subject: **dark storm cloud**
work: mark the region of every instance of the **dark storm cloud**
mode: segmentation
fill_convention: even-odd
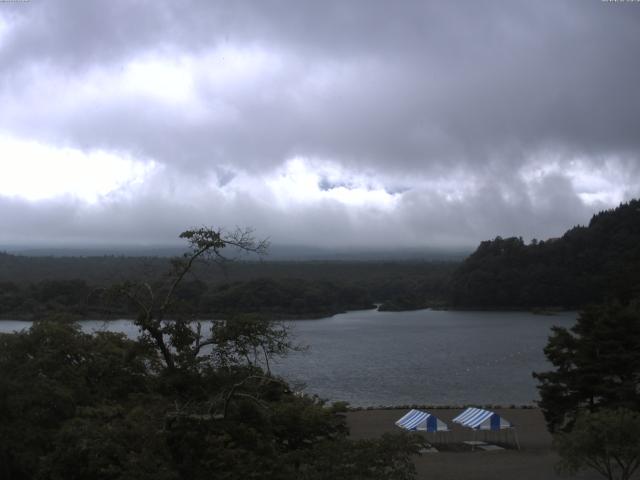
[[[635,120],[640,104],[640,59],[632,45],[640,44],[640,10],[632,5],[616,6],[595,2],[407,2],[391,8],[388,2],[349,3],[345,2],[277,2],[227,3],[194,2],[180,3],[114,1],[106,3],[79,2],[35,2],[19,10],[21,19],[5,44],[0,63],[15,69],[36,63],[79,72],[101,64],[113,68],[147,50],[158,50],[168,56],[181,52],[203,52],[221,45],[256,46],[288,55],[291,62],[272,79],[259,80],[239,95],[224,98],[236,111],[241,130],[234,124],[214,124],[204,116],[200,124],[182,126],[162,121],[168,113],[138,108],[130,102],[105,106],[77,124],[64,124],[65,133],[80,143],[84,138],[139,150],[170,161],[178,156],[165,139],[176,138],[176,149],[187,143],[195,145],[189,163],[205,164],[211,160],[211,144],[220,144],[222,160],[254,164],[280,162],[287,155],[316,155],[344,161],[385,166],[391,162],[419,170],[440,161],[483,162],[495,156],[512,156],[511,151],[558,144],[583,152],[637,151],[640,143]],[[326,92],[315,91],[302,83],[326,62],[330,84]],[[217,91],[204,88],[200,99],[215,114]],[[302,102],[290,93],[298,92]]]
[[[215,177],[217,188],[233,189],[245,178],[265,179],[296,156],[340,166],[342,178],[330,178],[319,171],[319,191],[363,188],[389,192],[395,209],[383,212],[361,205],[342,204],[335,199],[276,207],[263,205],[258,192],[238,194],[225,204],[231,223],[264,224],[270,233],[290,232],[294,240],[312,242],[338,218],[343,219],[339,242],[365,243],[384,234],[366,222],[380,216],[411,242],[474,242],[494,234],[555,235],[575,223],[585,222],[592,211],[638,194],[640,153],[637,117],[640,106],[639,5],[590,1],[349,2],[339,1],[173,2],[113,0],[109,2],[34,1],[24,4],[0,4],[5,27],[0,27],[0,100],[6,106],[0,116],[0,132],[53,145],[122,152],[166,166],[164,174],[188,178],[193,188],[206,190],[208,175]],[[133,62],[150,60],[170,65],[169,71],[188,74],[188,99],[166,101],[140,91],[124,91]],[[153,210],[154,201],[141,198],[125,207],[131,220]],[[607,174],[604,191],[596,191],[597,179],[588,172]],[[283,215],[300,222],[294,232],[277,219]],[[92,212],[112,221],[110,204]],[[156,87],[165,81],[163,70],[147,80]],[[522,178],[539,167],[545,174],[539,179]],[[198,207],[190,210],[194,220],[207,213]],[[168,208],[176,222],[182,220],[180,209]],[[626,184],[613,180],[622,171]],[[375,188],[368,187],[371,177],[378,180]],[[596,199],[585,205],[585,195]]]

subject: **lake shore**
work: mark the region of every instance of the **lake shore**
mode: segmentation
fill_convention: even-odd
[[[554,467],[559,459],[552,446],[552,437],[547,431],[542,412],[537,408],[501,408],[492,410],[515,424],[521,448],[520,452],[514,447],[504,450],[488,452],[479,450],[458,452],[450,451],[423,454],[415,459],[419,479],[440,480],[458,479],[473,480],[513,479],[526,480],[555,479],[565,478],[555,472]],[[409,410],[408,409],[384,409],[349,411],[346,415],[351,437],[355,439],[367,439],[378,438],[385,433],[396,433],[401,430],[393,424]],[[463,409],[437,408],[432,412],[452,428],[451,440],[454,444],[473,439],[473,431],[452,423],[452,419],[460,413]],[[594,473],[586,472],[571,478],[587,480],[601,478]],[[490,437],[487,443],[492,443]]]
[[[230,312],[224,313],[202,313],[195,316],[185,313],[175,314],[175,316],[189,317],[190,321],[197,321],[225,320],[236,315],[258,316],[264,319],[277,322],[282,321],[296,321],[315,320],[327,318],[340,314],[361,311],[374,311],[378,309],[372,307],[364,309],[339,309],[315,312],[310,312],[302,314],[286,313],[243,312],[237,313]],[[106,314],[99,312],[90,312],[85,314],[81,314],[66,312],[47,312],[43,313],[21,312],[11,312],[4,314],[0,314],[0,321],[11,321],[32,322],[37,320],[46,319],[64,318],[67,321],[73,321],[78,322],[99,320],[97,321],[111,322],[123,320],[134,321],[136,317],[125,313]]]
[[[388,308],[383,304],[377,303],[363,308],[337,308],[320,311],[303,313],[281,312],[235,312],[199,313],[194,319],[203,320],[224,319],[237,315],[256,315],[272,321],[297,321],[326,319],[341,314],[366,311],[385,313],[396,313],[430,311],[475,312],[498,312],[529,313],[541,316],[553,316],[569,312],[574,312],[579,309],[567,309],[559,307],[470,307],[443,305],[430,305],[413,308]],[[105,313],[101,311],[91,311],[84,313],[79,313],[70,311],[26,312],[15,311],[0,313],[0,321],[18,321],[31,322],[41,319],[49,319],[57,317],[64,318],[70,321],[85,321],[98,320],[108,322],[122,320],[135,320],[135,316],[123,312],[113,313]],[[183,313],[178,315],[193,317],[191,313]]]

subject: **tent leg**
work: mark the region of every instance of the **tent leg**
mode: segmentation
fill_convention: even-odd
[[[516,428],[514,426],[513,431],[516,444],[517,447],[520,452],[521,448],[519,442]]]

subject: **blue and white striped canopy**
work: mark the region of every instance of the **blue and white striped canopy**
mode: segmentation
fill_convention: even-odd
[[[512,424],[495,413],[487,410],[472,407],[467,409],[459,415],[453,419],[453,422],[473,429],[484,430],[499,430],[512,427]]]
[[[445,431],[449,430],[447,425],[432,414],[423,411],[412,409],[405,415],[394,423],[400,427],[409,430],[421,430],[429,432]]]

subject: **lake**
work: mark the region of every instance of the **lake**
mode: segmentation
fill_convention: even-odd
[[[543,352],[552,325],[568,327],[575,323],[576,312],[566,312],[551,316],[536,315],[526,312],[488,312],[423,310],[407,312],[382,312],[368,310],[350,312],[323,319],[288,322],[296,342],[309,347],[306,352],[295,353],[275,364],[272,369],[296,385],[306,384],[305,391],[332,401],[343,400],[357,406],[422,404],[427,405],[491,404],[531,404],[538,398],[535,381],[530,372],[550,369]],[[136,336],[137,329],[127,319],[109,322],[81,321],[84,331],[92,331],[103,328]],[[12,331],[28,327],[30,322],[0,321],[0,331]]]

